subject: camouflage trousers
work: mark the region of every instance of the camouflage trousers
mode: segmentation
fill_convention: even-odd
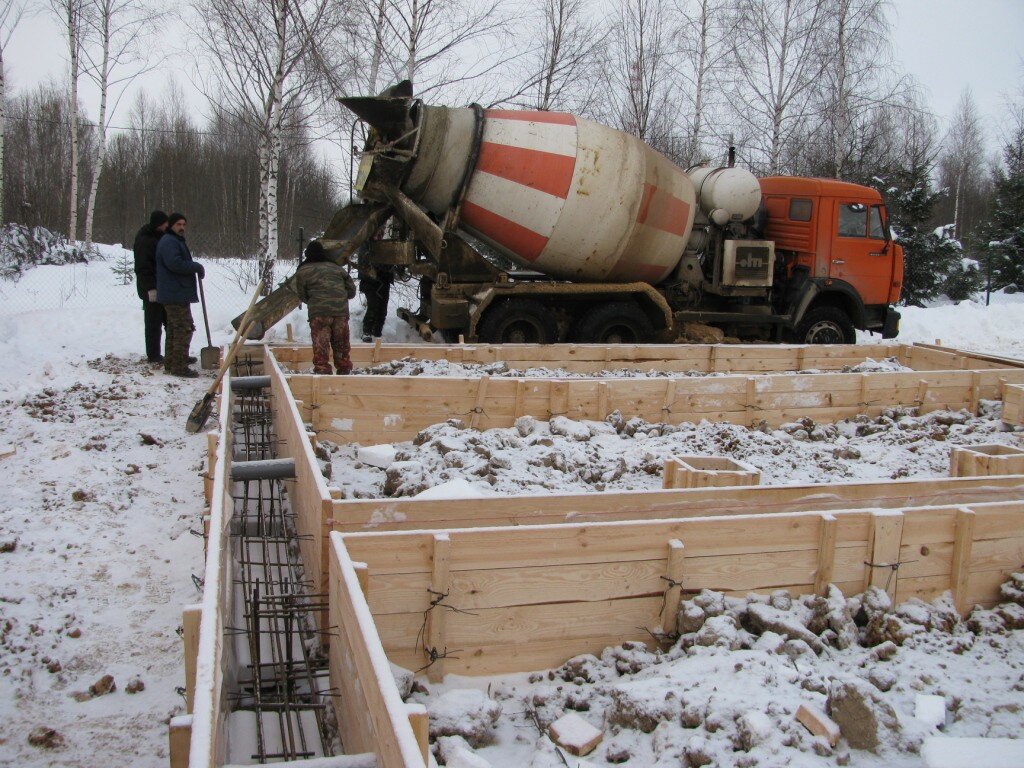
[[[332,370],[328,353],[333,352],[334,362],[338,375],[345,375],[351,373],[352,365],[350,358],[350,340],[348,316],[313,317],[309,320],[311,331],[313,352],[314,374],[331,374]]]
[[[188,355],[191,339],[195,328],[189,304],[165,304],[167,316],[164,367],[165,371],[169,373],[180,373],[188,369]]]

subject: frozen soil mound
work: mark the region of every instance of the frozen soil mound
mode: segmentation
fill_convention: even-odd
[[[761,471],[761,484],[818,483],[947,476],[951,446],[992,443],[1022,446],[1022,433],[1005,432],[999,417],[1000,404],[982,401],[980,417],[965,412],[934,411],[921,416],[912,408],[891,408],[875,418],[862,415],[834,424],[818,424],[806,418],[773,429],[763,425],[754,428],[706,421],[673,425],[626,418],[614,411],[605,421],[576,421],[556,416],[546,423],[524,415],[513,427],[477,431],[457,418],[425,429],[412,441],[394,445],[394,461],[382,467],[360,461],[358,446],[323,443],[324,471],[348,498],[384,498],[409,497],[446,482],[461,480],[500,495],[661,489],[664,460],[671,455],[711,455],[728,457],[746,462]]]
[[[63,236],[41,227],[32,228],[18,224],[5,224],[0,227],[0,278],[15,282],[29,269],[39,265],[57,265],[77,263],[86,263],[88,259],[86,250]]]
[[[652,369],[645,370],[625,367],[606,371],[581,373],[568,371],[562,368],[532,367],[522,369],[510,367],[506,362],[484,363],[459,363],[446,360],[426,360],[407,356],[403,358],[353,370],[353,374],[366,375],[478,377],[488,375],[493,377],[578,379],[583,378],[673,378],[718,377],[731,374],[720,372],[711,373],[696,370],[684,371],[663,371]],[[828,372],[904,372],[913,370],[904,366],[895,358],[888,358],[878,361],[868,358],[864,362]],[[800,374],[815,374],[826,372],[818,369],[806,369],[799,371],[773,372],[773,375]]]
[[[448,677],[442,686],[418,680],[409,699],[427,705],[432,724],[452,719],[446,705],[460,688],[486,686],[490,697],[476,701],[477,708],[489,714],[487,726],[472,743],[479,765],[555,768],[564,765],[546,732],[552,722],[571,711],[604,732],[604,739],[586,759],[591,765],[696,766],[921,766],[920,749],[925,736],[1016,737],[1019,733],[1024,682],[1024,574],[1013,574],[1001,591],[1007,601],[991,610],[976,608],[962,621],[947,593],[930,603],[915,599],[894,607],[887,594],[877,588],[847,599],[833,586],[827,595],[795,597],[786,592],[735,598],[708,589],[680,603],[677,636],[662,644],[631,642],[604,650],[600,657],[581,655],[548,672],[483,679]],[[826,735],[815,736],[796,717],[801,707],[822,717]],[[442,765],[447,751],[434,746]],[[493,719],[494,704],[500,705],[501,716]]]

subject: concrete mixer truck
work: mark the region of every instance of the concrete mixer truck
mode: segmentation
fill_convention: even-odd
[[[430,106],[413,97],[408,83],[399,83],[378,96],[340,99],[370,127],[355,186],[362,201],[338,211],[321,238],[331,257],[342,263],[361,248],[371,264],[397,267],[421,279],[420,309],[398,311],[426,337],[439,330],[446,339],[500,343],[628,343],[695,339],[690,331],[713,328],[736,338],[817,343],[854,343],[856,328],[896,337],[900,315],[892,307],[900,295],[904,254],[890,236],[885,206],[877,190],[834,180],[788,177],[761,178],[735,166],[680,168],[635,137],[567,113]],[[256,307],[255,337],[297,304],[286,283]],[[406,234],[399,238],[380,238],[389,218]]]

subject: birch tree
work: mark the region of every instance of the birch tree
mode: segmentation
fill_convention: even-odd
[[[783,171],[783,153],[789,140],[796,138],[803,123],[815,114],[811,93],[815,83],[829,64],[834,53],[823,48],[821,31],[827,5],[826,0],[739,0],[734,23],[733,63],[739,79],[733,92],[739,122],[753,135],[766,137],[762,143],[765,170],[772,175]]]
[[[985,161],[984,142],[981,121],[971,92],[968,87],[962,93],[946,134],[944,150],[940,162],[940,180],[947,189],[949,201],[944,211],[952,220],[954,238],[962,241],[971,232],[979,206],[980,190],[983,184],[983,169]]]
[[[96,126],[96,144],[86,209],[85,243],[92,244],[97,194],[107,155],[109,118],[116,107],[116,102],[124,92],[123,88],[146,69],[146,44],[151,30],[160,16],[137,0],[89,0],[90,11],[85,17],[82,54],[84,71],[95,83],[99,92],[99,111]],[[114,109],[107,109],[113,90],[115,97]]]
[[[623,0],[618,13],[612,35],[608,74],[611,93],[610,100],[615,120],[621,129],[664,151],[666,141],[671,138],[671,124],[668,101],[671,90],[666,12],[661,0]]]
[[[21,18],[24,8],[20,3],[13,0],[1,0],[0,5],[0,222],[4,222],[4,198],[3,189],[5,180],[3,175],[7,109],[6,76],[4,54],[11,37]]]
[[[333,0],[210,0],[195,9],[202,25],[201,43],[213,63],[215,83],[222,107],[254,128],[259,138],[259,254],[261,269],[268,291],[272,288],[275,263],[279,254],[278,189],[283,135],[286,122],[299,123],[322,102],[325,92],[320,86],[334,65],[331,41],[345,20],[346,6]]]
[[[67,43],[69,59],[69,84],[68,101],[70,156],[68,237],[72,240],[76,238],[78,213],[79,134],[78,116],[78,90],[82,41],[82,26],[86,9],[86,0],[50,0],[51,8],[58,19]]]
[[[417,96],[447,93],[454,87],[473,82],[480,86],[480,78],[495,71],[504,62],[506,21],[501,0],[486,0],[480,3],[466,3],[459,0],[364,0],[364,16],[379,28],[380,73],[386,73],[391,82],[407,79],[412,82]]]
[[[601,58],[608,33],[594,18],[593,11],[584,0],[540,0],[535,10],[534,24],[528,37],[538,39],[539,43],[526,54],[527,68],[526,78],[510,101],[534,109],[545,111],[564,109],[579,114],[587,114],[596,96],[598,80],[594,75],[601,70]]]
[[[687,165],[705,160],[705,139],[711,133],[706,126],[706,114],[711,106],[708,98],[715,91],[732,52],[731,38],[732,32],[729,15],[730,0],[696,0],[696,2],[676,2],[676,13],[680,19],[678,55],[673,57],[673,68],[686,85],[685,92],[690,105],[688,133],[683,154]]]

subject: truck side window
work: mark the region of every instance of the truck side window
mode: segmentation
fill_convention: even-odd
[[[869,224],[870,225],[869,236],[871,239],[884,240],[886,239],[885,231],[882,220],[881,213],[881,206],[871,206]]]
[[[796,221],[806,222],[811,220],[812,214],[812,201],[809,199],[801,199],[795,198],[790,201],[789,220]]]
[[[867,232],[867,225],[868,207],[858,203],[850,203],[839,206],[839,218],[838,235],[842,237],[865,237]]]

